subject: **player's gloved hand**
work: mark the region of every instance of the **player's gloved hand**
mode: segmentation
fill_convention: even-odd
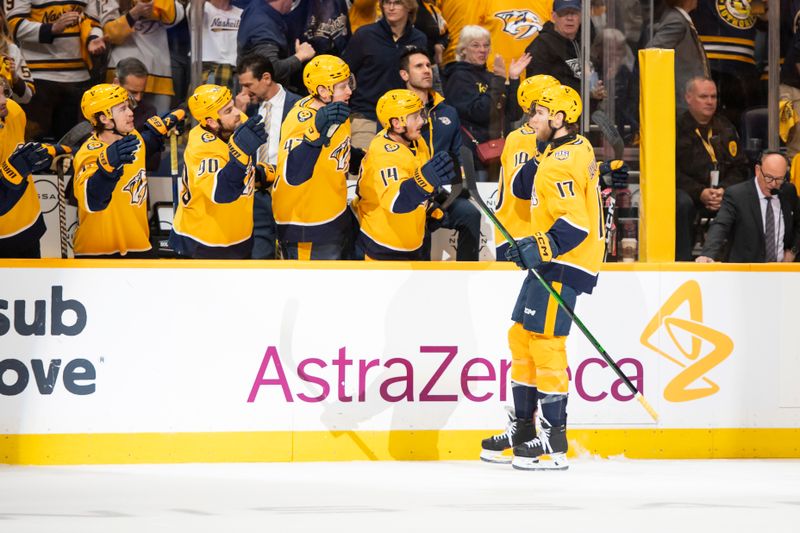
[[[336,131],[334,127],[342,124],[349,118],[351,110],[348,105],[342,102],[333,102],[324,106],[317,111],[315,119],[315,127],[320,137],[312,140],[307,138],[307,142],[314,146],[318,146],[327,145]]]
[[[604,162],[600,165],[599,170],[601,177],[605,183],[615,189],[622,189],[627,188],[629,171],[628,166],[621,160],[612,160]]]
[[[276,178],[277,174],[275,166],[264,162],[257,162],[255,168],[255,185],[257,190],[262,191],[269,191]]]
[[[30,142],[15,150],[0,167],[0,175],[13,186],[21,186],[29,175],[48,166],[50,161],[47,151],[40,143]]]
[[[107,146],[100,154],[97,160],[99,165],[106,173],[110,174],[123,165],[132,163],[135,158],[135,153],[139,147],[139,139],[134,135],[127,135]]]
[[[166,136],[171,128],[180,126],[185,118],[186,116],[186,110],[179,108],[160,116],[153,116],[146,121],[145,126],[153,132],[162,136]]]
[[[433,232],[448,224],[448,217],[446,211],[444,211],[438,202],[433,201],[429,203],[426,209],[426,219],[427,227],[430,232]]]
[[[434,190],[441,186],[451,184],[456,176],[452,159],[447,152],[437,152],[428,162],[423,165],[415,172],[414,177],[415,183],[424,191],[428,194],[432,194]]]
[[[259,114],[255,114],[237,128],[228,143],[230,153],[241,165],[246,166],[252,156],[256,155],[258,148],[267,141],[267,133],[262,118]]]
[[[515,263],[519,268],[527,270],[535,268],[541,264],[548,262],[558,255],[558,249],[555,243],[546,233],[539,232],[532,236],[517,240],[515,246],[510,246],[506,252],[506,258],[510,261]]]
[[[47,153],[48,158],[47,165],[53,171],[57,170],[55,165],[53,163],[56,157],[65,155],[72,154],[73,150],[70,146],[59,144],[52,144],[42,143],[42,145],[45,149]]]

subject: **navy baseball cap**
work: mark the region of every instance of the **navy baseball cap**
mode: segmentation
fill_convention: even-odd
[[[581,0],[554,0],[553,7],[553,11],[557,13],[563,10],[570,9],[581,11]]]

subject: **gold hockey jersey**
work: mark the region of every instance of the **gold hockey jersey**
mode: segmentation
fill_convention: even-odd
[[[541,158],[534,182],[531,200],[531,227],[529,235],[544,231],[551,236],[559,248],[559,256],[537,268],[545,279],[564,283],[581,292],[591,293],[596,283],[604,252],[604,222],[598,170],[593,148],[586,138],[579,135],[571,135],[549,144]]]
[[[351,126],[349,119],[338,127],[327,146],[315,148],[304,142],[304,137],[313,140],[319,137],[315,124],[317,110],[312,107],[313,97],[309,96],[298,101],[285,118],[281,128],[281,144],[278,152],[277,173],[272,192],[274,218],[278,226],[279,240],[286,242],[332,242],[340,239],[347,208],[347,188],[346,179],[350,161]]]
[[[417,250],[422,246],[425,233],[426,209],[424,204],[419,204],[411,212],[396,212],[396,208],[402,194],[401,185],[408,180],[413,180],[413,175],[418,168],[430,160],[430,151],[424,140],[420,138],[410,147],[394,142],[383,129],[371,142],[362,163],[357,189],[357,215],[360,221],[362,233],[374,243],[389,252],[411,252]]]
[[[253,198],[255,182],[255,172],[251,161],[243,172],[226,166],[230,160],[228,144],[212,133],[198,125],[191,130],[184,155],[184,168],[179,195],[179,203],[173,225],[173,234],[210,247],[230,247],[250,239],[253,232]],[[230,172],[234,180],[227,181],[223,172]]]
[[[106,180],[105,176],[95,175],[98,169],[98,157],[108,145],[94,134],[82,145],[74,159],[75,176],[74,181],[74,191],[78,204],[78,212],[79,224],[75,234],[73,249],[76,255],[109,255],[117,253],[124,255],[128,252],[143,252],[151,249],[147,216],[148,202],[148,184],[145,169],[146,150],[141,136],[135,129],[131,134],[137,136],[140,144],[133,162],[124,166],[122,174],[114,186],[110,201],[99,203],[90,193],[89,185],[92,180]]]
[[[535,131],[526,124],[510,133],[507,137],[501,157],[501,168],[497,199],[495,210],[497,217],[515,240],[530,235],[530,196],[532,184],[528,187],[522,184],[521,170],[528,161],[539,157]],[[503,235],[495,228],[495,245],[499,246],[505,242]],[[516,195],[522,189],[526,189],[523,194]]]
[[[487,67],[492,70],[495,55],[499,53],[503,58],[507,69],[512,61],[523,55],[526,48],[538,34],[545,22],[549,21],[552,12],[553,0],[486,0],[486,7],[479,23],[490,32],[492,49],[487,62]]]
[[[0,211],[6,211],[0,217],[0,246],[3,240],[21,235],[29,229],[33,229],[41,214],[39,198],[31,175],[22,178],[27,181],[27,185],[21,197],[12,205],[0,205]],[[15,150],[24,143],[24,135],[26,123],[26,118],[24,112],[16,102],[7,99],[6,104],[8,113],[0,130],[0,161],[6,161]],[[29,237],[38,239],[41,235],[41,230],[39,235]]]

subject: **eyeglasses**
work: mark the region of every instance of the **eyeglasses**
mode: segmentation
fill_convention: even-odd
[[[780,184],[786,181],[786,176],[772,176],[764,172],[762,167],[759,164],[759,168],[764,179],[766,183],[770,184],[776,182]]]

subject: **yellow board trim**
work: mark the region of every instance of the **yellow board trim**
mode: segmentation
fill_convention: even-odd
[[[229,269],[286,270],[358,270],[421,271],[520,271],[513,263],[489,261],[471,262],[437,261],[295,261],[253,260],[202,260],[164,259],[151,260],[135,259],[65,259],[48,258],[44,259],[0,259],[0,268],[63,269],[198,269],[221,270]],[[792,272],[800,272],[800,263],[713,263],[705,264],[688,262],[674,263],[604,263],[600,272]]]
[[[357,460],[471,460],[479,458],[480,442],[493,430],[457,430],[441,431],[353,431],[177,433],[0,435],[0,463],[20,465],[133,464],[175,463],[352,461]],[[769,458],[800,458],[800,428],[720,428],[714,429],[569,429],[570,457],[596,456],[647,459]]]

